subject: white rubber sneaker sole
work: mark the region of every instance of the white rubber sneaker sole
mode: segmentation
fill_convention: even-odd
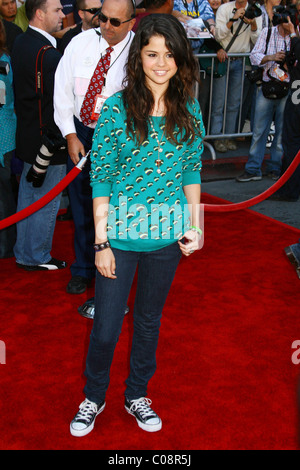
[[[98,415],[104,410],[106,403],[104,403],[97,413],[97,414],[94,420],[91,424],[91,425],[82,429],[76,429],[72,427],[73,423],[73,421],[71,422],[70,427],[70,432],[72,436],[77,437],[83,437],[89,434],[94,428],[95,422]]]
[[[125,410],[136,419],[138,426],[145,431],[150,432],[156,432],[161,430],[162,428],[162,422],[160,418],[158,416],[159,422],[160,423],[154,424],[148,424],[148,425],[141,422],[137,419],[133,412],[131,412],[125,405]]]

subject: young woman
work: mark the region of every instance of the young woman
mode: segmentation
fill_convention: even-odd
[[[77,436],[87,435],[93,428],[96,416],[104,409],[106,391],[109,384],[109,371],[122,325],[126,304],[135,273],[138,267],[138,282],[134,308],[134,330],[131,353],[129,377],[126,382],[125,405],[127,412],[135,417],[139,426],[146,431],[153,432],[161,429],[162,421],[150,407],[151,400],[147,397],[147,386],[156,369],[156,352],[162,311],[182,253],[188,257],[198,247],[201,234],[199,225],[200,179],[202,144],[204,132],[199,104],[193,97],[193,86],[197,76],[197,67],[183,27],[177,19],[170,15],[148,15],[142,19],[130,49],[127,67],[126,89],[105,100],[95,131],[91,157],[91,183],[93,190],[96,240],[95,244],[97,273],[95,295],[95,315],[86,364],[87,383],[84,390],[86,398],[71,424],[71,434]],[[186,202],[189,206],[189,221],[185,213]]]
[[[16,210],[16,206],[11,183],[11,162],[15,145],[16,123],[16,116],[14,110],[13,77],[10,59],[6,47],[6,38],[5,29],[2,21],[0,18],[0,60],[1,64],[0,83],[0,221],[14,214]],[[13,257],[13,248],[16,238],[15,227],[13,226],[0,231],[0,258]]]

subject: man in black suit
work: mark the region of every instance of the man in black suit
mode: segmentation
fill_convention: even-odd
[[[18,35],[22,34],[22,30],[20,27],[13,23],[2,19],[6,34],[6,45],[9,52],[11,55],[11,53],[13,46],[15,40]]]
[[[46,131],[51,133],[51,140],[62,139],[53,117],[54,112],[53,107],[54,73],[62,55],[56,48],[56,41],[51,34],[61,29],[63,16],[60,0],[27,0],[25,5],[29,23],[27,31],[18,37],[15,42],[12,53],[12,64],[16,99],[15,102],[17,118],[16,153],[19,158],[24,161],[24,165],[19,188],[18,211],[27,207],[52,190],[66,174],[66,149],[62,150],[60,144],[52,151],[48,142],[40,151]],[[23,220],[17,224],[17,240],[14,250],[17,266],[29,271],[38,270],[54,270],[66,267],[66,262],[55,259],[50,254],[57,213],[60,205],[60,195],[43,208]],[[40,100],[36,88],[36,66],[39,62],[38,58],[40,50],[44,53],[41,68],[41,78],[43,85],[43,92]],[[42,164],[36,162],[37,153],[42,153]],[[47,168],[46,157],[50,157],[50,164]],[[29,181],[28,175],[33,175],[34,181]],[[44,46],[49,46],[47,50],[43,51]],[[32,164],[36,165],[32,173]]]

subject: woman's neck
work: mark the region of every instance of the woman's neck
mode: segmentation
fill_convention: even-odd
[[[164,87],[160,85],[161,86],[155,87],[156,86],[151,86],[151,91],[153,96],[154,102],[154,103],[153,107],[151,111],[151,115],[156,116],[161,116],[165,115],[166,108],[165,107],[165,103],[164,99],[165,93],[168,87],[168,85]]]
[[[164,103],[163,104],[155,103],[151,112],[151,114],[152,116],[161,117],[165,115],[166,111]]]

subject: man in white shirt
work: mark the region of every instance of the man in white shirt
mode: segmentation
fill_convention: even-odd
[[[248,6],[247,0],[235,0],[221,5],[217,11],[216,20],[216,33],[215,38],[226,52],[238,28],[241,28],[230,47],[228,53],[248,53],[258,38],[262,28],[262,16],[250,19],[245,16]],[[226,82],[226,75],[215,79],[213,91],[212,112],[210,135],[219,135],[222,131],[227,134],[232,134],[236,133],[236,125],[239,111],[241,95],[241,88],[243,81],[243,59],[233,57],[230,62],[230,66],[228,81],[228,96],[225,124],[225,129],[223,129],[224,109]],[[215,140],[215,147],[217,151],[236,150],[236,144],[230,139],[222,141],[220,140]]]
[[[80,113],[89,84],[99,60],[109,46],[113,47],[110,64],[106,77],[105,84],[100,96],[106,98],[122,89],[126,63],[130,45],[134,35],[132,31],[135,21],[135,10],[132,0],[104,0],[102,7],[100,19],[100,29],[91,29],[75,37],[67,47],[56,71],[54,99],[55,120],[63,135],[67,139],[69,156],[67,169],[71,170],[80,160],[80,155],[84,156],[91,147],[96,120],[87,126],[83,124]],[[67,293],[78,294],[83,293],[95,275],[94,252],[93,248],[94,238],[94,230],[92,196],[89,181],[89,161],[81,173],[69,186],[69,196],[75,227],[75,238],[74,243],[76,260],[71,267],[71,279],[67,287]]]

